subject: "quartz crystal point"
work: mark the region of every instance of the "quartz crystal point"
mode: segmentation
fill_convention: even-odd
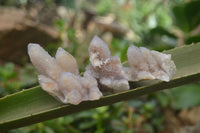
[[[176,67],[174,63],[171,59],[171,55],[169,54],[165,54],[152,50],[142,47],[139,48],[134,46],[135,45],[131,45],[128,49],[127,55],[130,68],[124,68],[125,71],[129,81],[136,81],[148,79],[158,79],[164,81],[168,81],[172,78],[176,71]]]
[[[62,70],[60,66],[58,66],[56,60],[47,53],[40,45],[36,44],[34,44],[30,43],[28,46],[28,53],[30,57],[30,59],[33,64],[40,74],[45,75],[50,78],[54,80],[58,79],[59,75]]]
[[[74,74],[79,75],[79,72],[76,60],[75,61],[74,57],[63,49],[62,48],[58,48],[56,55],[55,54],[56,60],[58,64],[64,71],[73,73]]]
[[[69,103],[77,105],[78,104],[83,101],[90,100],[95,100],[99,99],[102,95],[102,94],[99,90],[97,82],[95,78],[88,74],[85,74],[83,78],[79,74],[77,63],[73,56],[71,55],[63,49],[62,48],[58,48],[56,55],[56,59],[52,57],[39,45],[30,43],[28,46],[28,52],[31,61],[40,74],[38,77],[39,82],[43,90],[45,91],[63,103]]]
[[[86,72],[84,73],[92,75],[94,78],[98,79],[99,83],[107,88],[109,88],[109,91],[114,92],[119,92],[124,91],[129,89],[129,86],[128,81],[125,77],[125,74],[123,70],[123,67],[120,61],[119,57],[115,56],[113,58],[110,54],[110,51],[108,47],[103,40],[102,41],[99,37],[95,36],[92,40],[91,42],[88,51],[89,49],[90,62],[91,64],[86,68]]]

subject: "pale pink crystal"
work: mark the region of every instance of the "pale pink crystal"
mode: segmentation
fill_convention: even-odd
[[[33,64],[40,74],[45,75],[48,77],[49,77],[55,80],[58,79],[59,75],[62,70],[58,64],[57,64],[55,59],[48,54],[49,53],[45,51],[40,45],[31,43],[28,46],[28,53],[30,57],[30,59]]]
[[[96,79],[95,79],[88,74],[83,77],[80,76],[78,68],[77,63],[73,56],[71,55],[63,49],[61,48],[58,49],[56,55],[56,59],[52,57],[41,47],[37,44],[29,44],[28,47],[28,53],[30,57],[31,61],[41,75],[37,76],[42,89],[63,103],[69,103],[77,105],[78,104],[83,101],[90,100],[95,100],[99,99],[102,95],[102,94],[99,90],[98,85]]]
[[[130,68],[127,68],[125,69],[126,73],[127,76],[130,81],[136,81],[148,79],[157,79],[165,81],[169,81],[172,78],[176,71],[176,67],[174,63],[171,59],[171,55],[169,54],[165,54],[152,50],[142,47],[139,48],[134,46],[135,45],[132,45],[128,48],[127,55]]]
[[[115,56],[113,58],[110,54],[110,52],[108,47],[104,41],[99,38],[100,37],[95,36],[92,40],[89,47],[90,63],[91,63],[86,69],[86,73],[88,73],[94,77],[99,80],[100,84],[109,88],[114,92],[119,92],[130,89],[129,88],[129,86],[128,82],[125,77],[122,64],[121,63],[119,57]]]
[[[142,47],[139,48],[132,45],[128,48],[127,55],[128,57],[129,67],[123,67],[118,56],[112,57],[109,49],[105,42],[98,37],[96,35],[92,40],[89,47],[90,65],[88,65],[85,72],[83,77],[80,77],[77,63],[73,56],[71,55],[62,48],[58,48],[56,55],[56,59],[52,57],[41,47],[37,44],[28,44],[28,53],[33,64],[41,75],[38,76],[39,82],[43,90],[44,90],[57,99],[63,103],[70,103],[76,105],[83,101],[90,100],[95,100],[99,99],[102,95],[101,91],[99,90],[97,80],[103,88],[112,93],[124,91],[129,89],[129,85],[128,81],[137,81],[149,79],[157,79],[165,81],[168,81],[172,78],[176,71],[176,67],[174,63],[171,58],[171,54],[165,54],[152,50]]]
[[[78,75],[79,73],[78,66],[76,61],[72,55],[71,55],[63,49],[60,47],[59,47],[55,56],[56,57],[56,61],[57,63],[64,71],[73,73],[74,74]]]

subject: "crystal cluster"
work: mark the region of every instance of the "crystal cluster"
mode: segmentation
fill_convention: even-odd
[[[82,101],[89,100],[94,100],[99,99],[102,95],[102,94],[99,90],[97,82],[95,78],[88,74],[84,74],[83,78],[79,74],[77,63],[73,56],[68,53],[63,49],[62,48],[58,48],[55,58],[51,57],[44,49],[37,44],[29,44],[28,47],[28,52],[31,61],[36,68],[40,74],[38,77],[39,82],[43,90],[44,90],[54,97],[58,100],[64,103],[78,104]]]
[[[158,79],[164,81],[169,81],[175,73],[176,71],[176,67],[174,63],[171,59],[171,55],[169,54],[165,54],[152,50],[142,47],[139,48],[134,46],[134,45],[129,46],[127,53],[128,59],[128,60],[130,68],[126,68],[126,72],[128,80],[132,81],[136,81],[148,79]]]
[[[164,81],[168,81],[172,78],[176,71],[176,67],[174,63],[171,59],[171,54],[164,54],[153,50],[149,50],[143,47],[138,48],[133,45],[129,47],[127,52],[129,67],[123,67],[118,56],[112,57],[109,49],[105,42],[98,37],[96,35],[92,40],[88,49],[89,51],[89,55],[90,63],[87,67],[83,77],[80,76],[78,68],[77,63],[73,56],[71,55],[62,48],[58,48],[55,58],[51,57],[44,49],[37,44],[28,44],[28,53],[30,57],[31,61],[36,68],[40,74],[38,77],[39,82],[43,90],[44,90],[57,99],[63,103],[70,103],[76,105],[83,101],[90,100],[98,100],[101,96],[106,87],[106,91],[114,93],[129,90],[129,85],[128,81],[136,81],[154,79],[158,79]],[[100,91],[98,86],[102,87]]]
[[[99,37],[95,36],[92,40],[91,42],[88,51],[89,49],[90,62],[91,64],[86,68],[86,72],[84,73],[88,73],[97,79],[98,79],[99,83],[104,86],[108,88],[111,92],[119,92],[124,91],[129,89],[129,86],[128,81],[125,76],[125,74],[123,70],[123,67],[120,61],[119,57],[115,56],[113,58],[110,54],[110,51],[108,47],[103,40],[102,41]]]

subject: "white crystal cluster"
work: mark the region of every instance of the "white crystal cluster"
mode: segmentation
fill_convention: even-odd
[[[63,49],[62,48],[58,48],[55,58],[51,57],[44,49],[37,44],[29,44],[28,47],[28,52],[31,61],[36,68],[40,74],[38,77],[39,82],[43,90],[44,90],[54,97],[58,100],[64,103],[69,103],[77,105],[78,104],[83,101],[90,100],[94,100],[99,99],[102,95],[102,94],[99,90],[97,82],[95,78],[88,74],[86,73],[82,78],[79,74],[77,63],[73,56],[71,55]]]
[[[102,94],[98,87],[99,84],[105,88],[110,92],[114,93],[129,90],[129,85],[128,81],[137,81],[151,79],[158,79],[164,81],[168,81],[172,78],[176,71],[176,67],[174,63],[171,58],[171,54],[165,54],[152,50],[142,47],[139,48],[132,45],[129,47],[127,52],[129,67],[123,67],[118,56],[112,57],[109,49],[105,42],[98,37],[96,35],[92,40],[89,47],[89,55],[90,63],[87,67],[83,77],[80,76],[78,68],[77,63],[73,56],[71,55],[62,48],[58,48],[55,58],[51,57],[44,49],[37,44],[28,44],[28,53],[30,57],[31,61],[36,68],[40,74],[38,77],[39,82],[43,90],[44,90],[54,97],[60,101],[64,103],[70,103],[76,105],[83,101],[90,100],[95,100],[100,98]]]
[[[98,79],[99,83],[104,86],[108,88],[112,92],[119,92],[124,91],[129,89],[129,85],[128,81],[125,76],[125,74],[123,70],[123,67],[120,61],[119,57],[115,56],[113,58],[110,54],[110,51],[108,47],[103,40],[102,41],[99,37],[95,36],[92,40],[91,42],[88,51],[89,49],[90,62],[91,64],[86,68],[86,72],[84,73],[88,73],[97,79]]]
[[[165,54],[152,50],[142,47],[139,48],[134,46],[134,45],[129,46],[127,53],[128,59],[128,60],[130,68],[126,68],[126,72],[128,80],[135,81],[143,80],[148,79],[158,79],[164,81],[169,81],[175,73],[176,71],[176,67],[174,63],[171,59],[171,55],[169,54]]]
[[[100,37],[95,36],[92,40],[89,47],[90,64],[86,69],[86,73],[88,73],[97,79],[101,85],[105,86],[113,92],[119,92],[124,91],[129,89],[129,86],[128,81],[136,81],[154,79],[158,79],[164,81],[169,81],[175,73],[176,69],[176,67],[174,63],[171,59],[171,55],[169,54],[165,54],[152,50],[142,47],[138,48],[133,45],[129,46],[127,53],[129,67],[123,67],[123,66],[120,61],[119,57],[115,56],[113,58],[110,54],[110,51],[108,47],[104,41],[99,38]]]

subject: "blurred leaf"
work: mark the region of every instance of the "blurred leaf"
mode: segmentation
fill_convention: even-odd
[[[75,56],[77,51],[78,46],[79,42],[78,44],[78,39],[76,37],[76,31],[73,29],[68,28],[67,31],[67,37],[71,42],[72,43],[69,47],[69,50],[68,50],[71,54]],[[70,50],[72,51],[69,51]]]
[[[96,121],[94,120],[90,120],[92,121],[82,122],[79,126],[79,128],[82,130],[86,129],[91,128],[96,124]]]
[[[155,34],[162,35],[166,35],[172,38],[176,38],[174,39],[178,38],[173,34],[169,32],[169,31],[164,28],[160,26],[156,27],[150,30],[150,34],[153,35],[157,35]]]
[[[106,113],[108,109],[108,107],[106,106],[102,107],[100,107],[95,110],[99,113]]]
[[[114,3],[112,1],[106,0],[99,0],[97,6],[96,5],[97,12],[99,15],[103,15],[110,12],[112,8],[110,7],[112,7]]]
[[[15,72],[14,68],[14,64],[12,63],[8,63],[6,64],[2,67],[0,67],[0,82],[1,80],[0,85],[1,85],[0,90],[0,97],[10,94],[14,93],[18,91],[22,85],[22,83],[23,82],[19,81],[19,76],[18,78],[17,72]]]
[[[127,129],[129,130],[125,133],[134,133],[134,129]]]
[[[147,94],[157,91],[178,86],[192,82],[199,81],[200,77],[200,53],[199,55],[200,47],[200,43],[195,45],[190,45],[170,50],[164,52],[172,54],[172,58],[176,64],[177,70],[176,74],[173,79],[169,82],[164,82],[155,80],[151,81],[147,81],[135,82],[134,84],[130,83],[131,90],[124,92],[110,95],[102,97],[100,100],[92,101],[85,101],[77,105],[63,104],[59,102],[45,92],[39,87],[37,87],[22,91],[15,94],[4,97],[0,99],[0,130],[2,131],[20,127],[47,120],[74,113],[84,110],[112,104],[117,102],[134,98]],[[140,86],[140,87],[134,88],[133,85]],[[152,109],[151,105],[149,109]]]
[[[88,112],[85,111],[83,112],[81,112],[77,115],[76,116],[77,118],[82,119],[91,118],[91,114],[94,114],[90,111],[86,111]]]
[[[62,0],[62,5],[66,6],[66,8],[68,8],[75,9],[76,7],[76,3],[75,2],[77,1],[73,0]]]
[[[129,100],[128,102],[130,107],[138,108],[139,107],[144,103],[140,100],[135,99],[133,100]]]
[[[47,133],[54,133],[54,131],[49,127],[45,126],[44,128],[44,132]]]
[[[126,44],[122,50],[121,48],[121,52],[120,57],[121,62],[123,62],[127,61],[127,51],[129,46],[127,45]]]
[[[155,103],[153,102],[148,102],[144,104],[144,109],[147,111],[151,111],[155,109]]]
[[[193,0],[189,2],[183,4],[177,5],[173,8],[173,12],[177,26],[183,30],[185,32],[189,32],[199,25],[200,23],[200,11],[199,9],[200,5],[200,1],[198,0]]]
[[[111,42],[112,48],[111,46],[111,51],[113,52],[110,52],[115,54],[113,55],[118,55],[120,58],[121,62],[127,61],[127,53],[126,55],[127,52],[128,46],[129,48],[128,41],[124,39],[113,38]]]
[[[156,98],[158,102],[162,107],[167,107],[165,106],[169,105],[169,101],[170,101],[169,97],[166,93],[162,92],[156,94]]]
[[[171,97],[172,107],[175,109],[181,109],[190,107],[200,105],[200,85],[196,84],[190,84],[186,85],[174,88],[170,91]]]
[[[163,121],[164,123],[164,119],[165,120],[163,115],[158,115],[157,117],[152,119],[152,121],[153,125],[154,125],[160,130],[164,128]]]
[[[152,29],[148,32],[144,38],[146,40],[144,40],[145,42],[149,47],[155,49],[153,50],[161,51],[171,49],[175,47],[177,43],[177,39],[176,35],[175,35],[165,28],[161,26],[157,26],[159,27],[156,27]]]
[[[0,68],[0,77],[4,80],[8,80],[8,79],[16,77],[16,73],[14,71],[14,64],[12,63],[7,63],[5,66]]]
[[[145,130],[145,131],[142,132],[145,132],[146,130],[147,133],[154,133],[153,127],[149,124],[144,124],[142,128],[140,129]]]
[[[73,117],[74,116],[68,116],[63,119],[65,119],[64,123],[66,124],[71,123],[75,120]]]
[[[57,21],[56,19],[55,26],[60,32],[63,32],[64,28],[65,30],[65,26],[67,22],[67,20],[65,19],[58,19]]]
[[[185,42],[187,44],[197,43],[200,42],[200,35],[195,35],[197,36],[191,36],[186,39]]]

